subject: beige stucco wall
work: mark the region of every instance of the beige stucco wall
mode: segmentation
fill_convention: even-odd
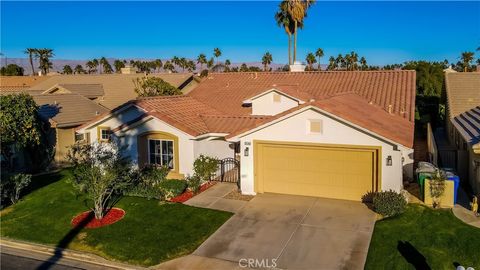
[[[380,158],[381,163],[381,189],[386,190],[392,189],[399,192],[403,187],[403,167],[409,162],[413,163],[413,150],[406,147],[402,147],[373,136],[367,133],[311,109],[290,117],[240,138],[241,144],[241,188],[243,193],[248,194],[255,194],[254,187],[254,155],[253,142],[257,140],[291,142],[299,142],[329,144],[356,145],[382,147]],[[323,132],[320,134],[310,134],[308,128],[309,120],[322,120]],[[386,158],[392,155],[392,166],[386,166]],[[246,147],[249,147],[249,154],[247,158],[244,153]],[[403,164],[402,157],[404,158]]]
[[[294,107],[298,106],[298,102],[288,97],[275,92],[271,92],[256,98],[252,102],[252,115],[275,115],[282,112],[290,109]],[[280,95],[280,102],[274,102],[274,95]]]
[[[66,162],[66,156],[69,150],[69,147],[75,143],[75,133],[74,128],[56,128],[56,138],[55,161],[58,162]]]

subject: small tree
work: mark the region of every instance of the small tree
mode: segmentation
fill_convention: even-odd
[[[158,77],[143,77],[141,78],[137,78],[133,80],[135,87],[134,89],[137,94],[142,97],[155,96],[178,95],[182,94],[178,88],[174,87],[160,78]]]
[[[436,208],[440,207],[441,199],[442,195],[443,195],[445,190],[446,184],[445,182],[447,178],[444,172],[440,170],[437,170],[436,172],[430,180],[430,193],[433,203],[433,207]]]
[[[17,146],[23,147],[39,145],[42,137],[41,120],[38,114],[38,108],[34,100],[29,94],[21,94],[0,96],[0,129],[1,153],[8,162],[9,169],[13,169],[11,163],[12,151],[12,147]]]
[[[115,142],[109,143],[96,143],[84,145],[77,144],[72,146],[67,156],[72,165],[73,179],[74,186],[81,192],[86,193],[91,204],[91,208],[95,215],[95,219],[101,219],[104,215],[115,203],[129,186],[132,181],[133,169],[131,161],[123,156],[121,150]]]
[[[2,202],[4,198],[8,198],[13,205],[18,202],[20,198],[20,194],[23,189],[28,186],[31,181],[31,175],[25,174],[19,173],[21,174],[10,174],[2,175],[2,180],[0,183]]]

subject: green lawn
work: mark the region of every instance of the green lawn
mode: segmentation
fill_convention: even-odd
[[[480,270],[480,229],[466,224],[456,218],[450,210],[434,210],[418,204],[409,204],[405,213],[397,217],[381,220],[376,223],[367,259],[366,269],[455,269],[456,265],[470,266]]]
[[[17,204],[1,211],[0,236],[56,246],[65,246],[72,249],[87,251],[114,260],[147,266],[155,265],[163,261],[191,253],[220,226],[231,217],[231,213],[187,206],[174,203],[161,203],[157,200],[149,200],[133,197],[125,197],[115,206],[126,210],[126,215],[122,220],[109,226],[95,229],[84,229],[79,232],[72,231],[70,221],[75,215],[88,209],[84,204],[84,196],[77,196],[71,184],[66,181],[69,175],[68,171],[33,178],[29,194]]]

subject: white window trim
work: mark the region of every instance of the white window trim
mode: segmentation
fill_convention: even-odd
[[[99,138],[100,136],[99,141],[101,141],[106,142],[111,140],[112,133],[110,128],[99,128]],[[102,135],[102,131],[107,131],[108,133],[108,138],[106,139],[104,139]]]
[[[148,139],[147,149],[148,153],[148,157],[147,155],[148,160],[148,164],[157,165],[159,165],[155,163],[151,163],[150,156],[151,156],[150,149],[150,141],[167,141],[172,142],[172,146],[173,154],[172,152],[173,157],[173,161],[172,164],[173,164],[172,168],[168,168],[171,170],[175,170],[175,145],[174,140],[164,139]],[[166,166],[162,164],[161,166]],[[162,148],[161,144],[160,142],[160,145]],[[161,153],[160,155],[162,155]]]

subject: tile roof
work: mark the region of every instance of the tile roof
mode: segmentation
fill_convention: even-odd
[[[300,92],[304,95],[311,96],[316,99],[348,93],[354,93],[389,112],[390,107],[392,113],[409,121],[414,122],[415,84],[415,71],[393,71],[333,71],[311,72],[274,72],[242,73],[215,73],[210,75],[205,79],[192,91],[188,95],[218,110],[231,115],[247,115],[251,114],[251,108],[242,107],[242,101],[272,88],[287,91],[291,94],[296,91]]]
[[[59,84],[58,86],[62,87],[67,90],[73,93],[76,93],[91,99],[99,97],[104,95],[105,93],[102,84]]]
[[[36,85],[37,84],[50,78],[49,76],[0,76],[0,89],[11,87],[31,87]]]
[[[107,109],[76,93],[71,93],[67,94],[56,94],[34,95],[32,96],[39,107],[39,114],[48,119],[54,123],[58,127],[65,127],[76,126],[90,121],[97,116],[108,111]]]
[[[143,98],[133,101],[134,104],[146,110],[149,114],[170,124],[189,134],[196,136],[211,132],[202,118],[201,115],[219,115],[220,112],[188,96],[181,95],[179,96],[171,96],[157,97]]]
[[[466,142],[473,146],[474,145],[480,143],[480,105],[456,116],[452,119],[450,119],[454,125]]]
[[[133,80],[144,76],[144,74],[89,74],[67,75],[59,75],[45,76],[49,78],[35,85],[32,89],[39,90],[47,90],[56,85],[89,84],[102,85],[104,94],[95,101],[101,105],[109,109],[112,109],[130,100],[135,99],[137,95],[134,90],[134,85]],[[149,74],[148,76],[160,77],[167,82],[176,87],[182,86],[192,78],[192,74],[184,73],[162,73],[158,74]]]
[[[344,72],[334,72],[270,73],[227,73],[211,74],[187,95],[163,97],[143,98],[130,102],[146,110],[148,115],[154,116],[194,136],[209,133],[228,133],[230,138],[308,106],[313,106],[344,119],[349,122],[408,147],[413,147],[414,114],[415,102],[415,71]],[[251,116],[251,108],[241,106],[243,101],[272,88],[274,88],[287,94],[304,99],[306,103],[274,116]]]
[[[449,111],[449,115],[451,119],[480,105],[480,72],[453,72],[449,73],[445,73],[445,79],[447,102],[447,106]]]

